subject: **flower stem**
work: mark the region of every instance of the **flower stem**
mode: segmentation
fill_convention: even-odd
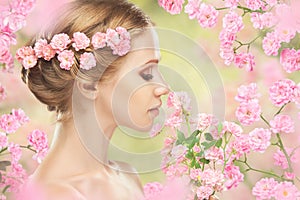
[[[287,152],[286,149],[285,149],[279,133],[276,133],[276,134],[278,141],[280,149],[281,149],[285,156],[288,162],[288,168],[289,166],[288,170],[289,172],[293,172],[292,166],[291,165],[291,161],[290,157]]]
[[[270,127],[271,127],[269,123],[262,114],[260,114],[260,118]]]
[[[282,106],[281,107],[274,115],[274,117],[279,114],[281,113],[281,112],[288,103],[287,103]]]
[[[35,153],[37,153],[37,151],[33,149],[30,145],[24,146],[25,145],[20,145],[21,148],[27,149],[33,151]]]

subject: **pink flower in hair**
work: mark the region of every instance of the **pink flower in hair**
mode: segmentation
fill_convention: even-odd
[[[18,49],[16,53],[16,56],[15,56],[18,61],[21,62],[22,62],[25,57],[30,56],[35,56],[35,52],[32,48],[31,46],[25,46],[23,47]]]
[[[37,63],[37,57],[33,55],[29,56],[27,56],[23,59],[22,64],[26,70],[27,69],[34,67]]]
[[[57,57],[60,62],[60,66],[61,68],[66,70],[70,70],[70,69],[74,63],[74,52],[71,50],[65,50],[60,53],[59,53]]]
[[[185,0],[158,0],[159,5],[165,9],[165,10],[171,14],[179,14],[181,12],[184,1]]]
[[[92,44],[95,50],[101,48],[105,47],[106,45],[106,34],[101,32],[97,32],[97,33],[93,35],[92,40]]]
[[[106,35],[106,41],[108,46],[113,50],[113,54],[116,55],[122,56],[126,54],[130,49],[130,36],[128,32],[124,28],[120,27],[119,27],[115,29],[117,30],[109,29],[107,30]]]
[[[35,44],[34,49],[36,56],[39,58],[43,57],[43,52],[44,48],[48,43],[46,39],[39,39]]]
[[[199,13],[197,16],[197,19],[199,23],[203,28],[207,28],[207,27],[211,28],[215,26],[217,22],[217,18],[219,14],[219,13],[212,5],[208,5],[204,3],[203,2],[200,6]]]
[[[73,42],[72,46],[74,47],[76,51],[80,51],[79,50],[87,48],[90,44],[90,39],[83,33],[79,32],[75,32],[73,35]]]
[[[95,58],[93,54],[89,52],[84,52],[86,53],[81,54],[80,59],[80,68],[83,69],[88,70],[96,66],[96,62]]]
[[[56,50],[57,53],[61,52],[67,48],[67,47],[71,42],[71,41],[68,35],[64,33],[62,33],[54,35],[50,43],[51,47]]]
[[[248,71],[252,71],[255,64],[254,57],[251,53],[239,53],[235,55],[234,61],[235,65],[239,67],[240,68],[245,68],[247,72]]]

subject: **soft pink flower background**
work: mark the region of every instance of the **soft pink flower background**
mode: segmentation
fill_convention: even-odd
[[[263,54],[274,55],[278,45],[272,33],[267,35],[262,44],[263,50],[259,45],[251,48],[251,53],[255,55],[255,68],[251,73],[254,63],[251,54],[242,53],[234,58],[229,44],[235,40],[235,33],[241,30],[238,36],[250,41],[255,35],[255,31],[249,24],[243,25],[240,18],[233,12],[228,14],[225,21],[221,21],[220,15],[210,7],[203,8],[203,16],[207,10],[212,13],[208,18],[198,17],[195,22],[185,18],[195,18],[193,9],[187,10],[188,16],[184,14],[177,16],[172,16],[166,13],[158,6],[156,1],[141,1],[135,0],[134,2],[147,12],[157,25],[179,31],[198,42],[212,60],[219,71],[224,83],[226,95],[226,118],[231,121],[236,119],[236,107],[240,111],[238,115],[243,122],[250,125],[245,131],[252,132],[252,141],[259,139],[263,140],[269,137],[269,132],[262,129],[252,130],[256,127],[263,127],[262,122],[257,122],[258,113],[262,112],[271,122],[272,128],[284,132],[283,141],[288,148],[300,145],[300,134],[299,111],[292,106],[287,106],[282,113],[292,117],[294,124],[287,118],[281,115],[273,118],[273,114],[277,111],[277,107],[271,105],[267,90],[271,85],[275,98],[277,89],[283,84],[292,84],[288,82],[275,82],[281,79],[292,78],[297,84],[300,80],[299,71],[292,74],[287,73],[288,69],[291,73],[297,69],[293,63],[293,59],[287,59],[283,56],[281,61],[276,57],[269,57]],[[4,101],[0,101],[0,114],[8,113],[14,108],[22,108],[30,118],[30,122],[26,124],[15,134],[11,135],[11,139],[18,143],[25,143],[30,132],[36,129],[42,130],[48,134],[50,145],[54,128],[55,117],[53,113],[48,112],[45,106],[37,101],[20,78],[20,69],[17,65],[13,74],[5,73],[0,73],[0,84],[5,87],[7,97]],[[18,45],[21,46],[53,16],[53,12],[60,7],[65,0],[43,0],[37,2],[37,6],[29,16],[26,27],[17,35]],[[264,154],[255,154],[250,155],[251,164],[257,168],[268,169],[273,168],[275,172],[287,167],[286,160],[282,158],[282,153],[268,148]],[[219,199],[235,199],[244,200],[255,199],[251,194],[251,189],[262,176],[252,171],[244,177],[245,181],[236,188],[222,194]],[[239,103],[235,99],[238,87],[256,81],[261,97],[252,97],[239,96]],[[268,15],[259,16],[253,15],[251,19],[257,28],[272,26],[273,22],[268,20]],[[20,159],[29,172],[33,171],[38,164],[31,159],[32,153],[27,153]],[[164,179],[160,172],[141,175],[143,183],[150,181],[160,181]],[[259,99],[260,106],[253,106],[249,109],[240,105],[252,98]],[[210,103],[205,95],[198,94],[201,98],[199,107],[202,112],[208,112],[206,103]],[[296,175],[300,176],[299,161],[300,157],[298,153],[292,159]],[[290,97],[288,90],[280,101],[276,97],[276,102],[279,106]],[[281,53],[289,57],[300,53],[296,50],[287,50]],[[266,150],[263,141],[261,145],[253,147],[258,151]],[[243,113],[249,111],[255,113],[251,118],[247,118]],[[292,22],[290,15],[282,15],[286,22]],[[175,153],[179,157],[184,149],[179,149]],[[258,182],[256,193],[262,193]],[[237,2],[233,0],[225,2],[231,5]],[[239,67],[227,67],[231,62]],[[272,180],[264,180],[272,187]],[[180,8],[173,4],[175,13]],[[1,0],[0,5],[6,4],[6,0]],[[215,27],[215,29],[205,29],[201,27]],[[170,122],[174,124],[178,119],[174,116],[174,121]],[[218,55],[221,44],[221,57]],[[216,152],[206,156],[217,155]],[[295,185],[300,188],[299,181]],[[250,103],[256,105],[256,100]],[[184,68],[181,73],[186,73]],[[294,129],[295,133],[289,133]],[[215,19],[219,15],[219,20]]]

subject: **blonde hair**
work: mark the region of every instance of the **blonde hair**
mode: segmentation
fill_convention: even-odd
[[[99,81],[105,81],[111,77],[117,70],[117,61],[119,58],[113,55],[110,48],[104,48],[93,52],[97,62],[97,66],[88,71],[79,69],[78,54],[73,48],[77,62],[72,66],[70,71],[59,68],[59,62],[56,57],[48,61],[43,59],[39,59],[35,67],[28,69],[22,68],[22,79],[28,86],[31,91],[39,101],[47,105],[49,111],[54,111],[62,116],[59,120],[63,121],[69,118],[71,114],[71,105],[72,91],[75,79],[81,79],[94,82]],[[152,24],[149,18],[138,8],[135,5],[124,0],[77,0],[68,4],[62,15],[56,20],[57,22],[51,29],[34,38],[29,44],[33,46],[38,39],[42,38],[50,41],[55,34],[62,33],[67,33],[70,37],[76,32],[83,32],[90,38],[97,32],[104,32],[109,28],[115,29],[116,27],[121,26],[125,28],[129,31],[135,29],[142,29],[148,27]],[[84,51],[94,51],[90,47]]]

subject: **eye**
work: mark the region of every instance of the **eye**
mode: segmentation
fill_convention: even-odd
[[[140,74],[140,75],[144,80],[148,81],[152,80],[154,76],[153,77],[152,71],[152,67],[148,67],[147,69],[143,70]]]

